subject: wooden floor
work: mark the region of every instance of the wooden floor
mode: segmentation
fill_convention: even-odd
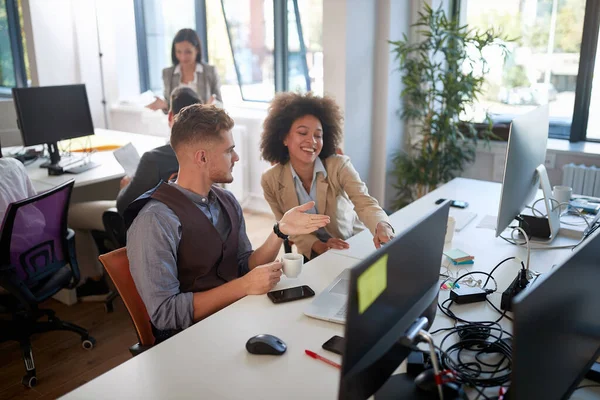
[[[81,303],[71,306],[66,306],[54,300],[47,301],[43,306],[55,310],[58,317],[86,328],[96,340],[96,346],[91,350],[85,350],[81,347],[79,335],[69,332],[53,332],[32,336],[33,355],[37,373],[38,383],[34,389],[27,389],[20,383],[25,371],[19,345],[14,342],[0,343],[0,399],[54,399],[69,392],[131,358],[128,348],[138,341],[133,326],[122,300],[118,299],[114,301],[114,313],[106,313],[102,303]],[[244,212],[248,236],[254,248],[260,246],[272,229],[274,218],[268,215]]]

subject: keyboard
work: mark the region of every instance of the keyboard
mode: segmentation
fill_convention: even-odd
[[[338,311],[335,315],[336,318],[345,318],[347,313],[348,306],[348,302],[346,302]]]

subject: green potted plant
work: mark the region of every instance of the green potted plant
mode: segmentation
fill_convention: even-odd
[[[421,197],[441,184],[452,179],[462,172],[466,164],[474,161],[478,141],[482,140],[487,143],[492,135],[491,119],[486,115],[485,124],[476,124],[466,118],[466,112],[481,93],[485,75],[490,70],[481,52],[488,46],[499,46],[505,56],[507,51],[502,41],[508,41],[492,29],[482,32],[460,25],[456,19],[448,19],[441,8],[434,10],[426,4],[414,26],[421,39],[411,44],[405,34],[402,40],[390,42],[393,52],[400,63],[399,69],[402,73],[403,90],[401,94],[404,104],[400,116],[407,124],[408,130],[406,148],[395,155],[391,173],[395,180],[394,186],[398,192],[394,207],[400,208]]]

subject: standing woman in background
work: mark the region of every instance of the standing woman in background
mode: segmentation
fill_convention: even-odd
[[[155,110],[162,110],[166,113],[170,106],[169,101],[171,93],[175,88],[182,86],[189,87],[196,92],[204,104],[214,104],[218,106],[222,106],[222,99],[221,95],[219,77],[215,67],[201,61],[201,45],[200,40],[196,32],[192,29],[185,28],[178,31],[173,40],[171,51],[171,58],[174,65],[162,70],[164,93],[164,100],[157,97],[155,101],[146,107]]]

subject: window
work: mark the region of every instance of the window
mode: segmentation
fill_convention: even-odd
[[[288,64],[288,89],[301,92],[312,91],[318,95],[323,95],[323,61],[322,38],[322,0],[288,0]]]
[[[244,100],[268,101],[273,97],[275,90],[274,45],[274,31],[273,0],[252,0],[248,1],[230,0],[222,0],[223,14],[225,18],[229,42],[232,49],[235,66],[237,73],[237,77]]]
[[[168,0],[136,0],[136,19],[141,88],[162,94],[161,70],[171,64],[170,49],[172,39],[178,30],[185,27],[194,27],[203,39],[202,31],[206,32],[204,46],[207,50],[208,62],[216,67],[221,80],[221,91],[226,105],[242,101],[269,102],[277,91],[292,90],[304,92],[311,90],[322,95],[323,89],[322,20],[322,0],[179,0],[175,2]],[[275,43],[284,43],[285,47],[278,47]]]
[[[459,7],[462,22],[466,22],[470,27],[486,30],[493,27],[514,40],[506,43],[509,53],[504,59],[500,50],[490,50],[484,54],[490,67],[483,93],[468,116],[477,121],[482,121],[487,111],[495,123],[509,122],[513,117],[543,104],[548,104],[550,117],[549,137],[577,140],[585,137],[585,126],[579,128],[576,121],[581,121],[586,107],[581,101],[591,89],[582,84],[591,72],[580,76],[582,64],[593,63],[595,55],[585,51],[582,43],[590,31],[590,24],[586,22],[586,0],[505,0],[501,2],[491,2],[484,0],[461,0]],[[587,0],[588,8],[595,1]],[[600,125],[596,132],[600,140]]]
[[[24,41],[24,35],[22,29],[22,13],[21,2],[18,0],[5,0],[0,3],[0,95],[10,96],[10,88],[27,86],[30,81],[29,69],[25,62],[26,59],[25,54],[26,49]]]

